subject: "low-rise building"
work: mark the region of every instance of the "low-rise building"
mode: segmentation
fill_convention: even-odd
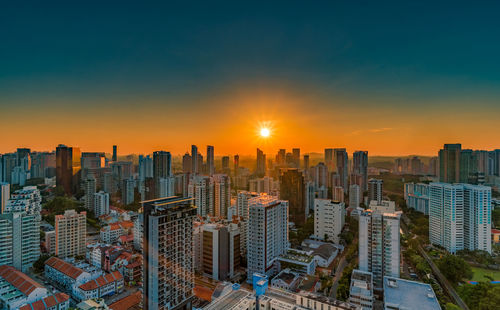
[[[286,253],[278,257],[277,259],[281,268],[288,268],[307,274],[312,275],[315,273],[316,265],[314,258],[309,252],[302,251],[295,249],[288,249]]]
[[[138,291],[128,296],[118,300],[113,303],[110,304],[109,307],[110,310],[123,310],[140,309],[139,306],[142,301],[142,295],[140,291]]]
[[[105,243],[111,244],[117,242],[120,236],[127,235],[132,232],[134,225],[131,221],[123,221],[121,222],[113,223],[100,229],[100,240]]]
[[[113,271],[113,272],[99,277],[95,279],[89,281],[83,284],[78,287],[78,296],[81,300],[85,300],[97,298],[100,298],[122,292],[124,287],[124,280],[122,274],[118,271]]]
[[[11,266],[3,265],[0,268],[0,309],[12,310],[17,309],[26,304],[32,303],[47,296],[48,292],[46,288],[36,282],[25,274]]]
[[[271,281],[271,287],[278,289],[290,291],[293,291],[298,285],[301,279],[301,277],[300,273],[296,272],[293,271],[288,268],[284,269],[274,277]]]
[[[88,265],[79,264],[87,270],[85,270],[59,258],[55,257],[50,257],[45,263],[45,277],[50,281],[55,283],[67,293],[73,296],[78,296],[79,292],[78,291],[79,286],[102,275],[102,271],[96,268],[92,268]]]
[[[383,281],[384,297],[384,309],[387,310],[411,309],[428,310],[441,310],[440,305],[431,285],[419,282],[412,281],[386,276]]]
[[[373,276],[371,272],[367,272],[359,270],[353,270],[351,277],[349,302],[361,306],[363,310],[371,310],[373,307],[373,302],[374,298],[373,293]]]
[[[32,303],[26,304],[19,309],[21,310],[66,310],[70,308],[70,297],[64,293],[58,292],[58,293],[46,297]]]

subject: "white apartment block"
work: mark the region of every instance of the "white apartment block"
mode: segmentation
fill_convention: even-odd
[[[10,198],[7,202],[3,210],[3,213],[18,212],[26,212],[27,214],[34,215],[40,220],[41,218],[40,211],[41,213],[41,195],[39,191],[36,186],[24,186],[22,190],[18,190],[11,194]]]
[[[103,191],[94,194],[94,201],[95,199],[94,206],[94,213],[95,217],[99,217],[103,215],[106,215],[110,213],[109,204],[109,194]]]
[[[369,210],[362,213],[359,218],[359,270],[373,273],[373,282],[376,288],[381,288],[383,284],[383,276],[399,277],[400,265],[400,213],[391,213],[373,212]]]
[[[228,210],[231,206],[231,192],[230,179],[228,175],[222,174],[213,174],[214,192],[214,214],[216,217],[227,218]]]
[[[345,223],[345,204],[341,202],[336,202],[326,199],[315,199],[314,204],[314,234],[316,239],[325,240],[337,243],[339,242],[339,236]]]
[[[361,306],[363,310],[369,310],[373,309],[373,303],[374,299],[373,290],[373,276],[371,272],[367,272],[359,270],[353,270],[351,277],[350,288],[349,302]]]
[[[248,233],[247,240],[247,254],[248,278],[250,282],[253,274],[257,273],[270,275],[275,273],[275,260],[281,255],[286,254],[289,245],[288,236],[288,201],[279,200],[275,197],[266,195],[261,195],[248,200],[249,208]]]
[[[56,246],[56,255],[61,258],[80,255],[81,256],[85,255],[86,249],[86,213],[85,211],[78,213],[74,210],[66,210],[64,215],[56,215],[55,218]]]
[[[214,215],[214,189],[213,178],[206,176],[196,175],[191,178],[188,187],[188,196],[194,199],[194,203],[197,207],[197,211],[200,216],[204,217],[208,215]]]
[[[355,208],[359,207],[361,201],[361,197],[360,186],[356,184],[351,184],[349,188],[349,207],[351,208]]]
[[[429,238],[431,243],[444,247],[448,252],[453,253],[464,249],[473,250],[482,250],[491,253],[491,188],[486,186],[465,184],[431,183],[429,190]]]
[[[56,234],[54,230],[50,231],[45,232],[45,247],[48,253],[52,255],[54,255],[56,250]]]

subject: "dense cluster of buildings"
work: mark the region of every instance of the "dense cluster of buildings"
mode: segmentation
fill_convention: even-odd
[[[401,279],[400,222],[402,216],[395,203],[384,196],[382,179],[368,178],[368,152],[354,151],[351,161],[345,148],[325,149],[324,158],[314,161],[306,154],[301,157],[300,149],[280,149],[272,160],[258,148],[254,170],[242,167],[236,154],[231,165],[229,155],[216,162],[214,146],[207,146],[204,157],[194,144],[176,168],[170,151],[157,151],[150,155],[118,159],[116,146],[110,159],[102,152],[81,152],[79,148],[59,145],[53,153],[39,153],[19,148],[16,153],[2,155],[0,159],[0,282],[14,297],[0,292],[0,301],[5,308],[68,309],[71,304],[81,308],[104,307],[114,308],[106,302],[132,287],[142,286],[142,292],[128,294],[123,300],[114,302],[116,308],[121,303],[147,309],[192,309],[198,300],[195,287],[204,281],[218,284],[203,309],[254,309],[258,305],[263,309],[371,309],[381,300],[386,309],[406,309],[417,303],[424,309],[440,309],[437,299],[430,285]],[[462,150],[460,145],[445,145],[439,156],[425,163],[419,157],[397,158],[394,172],[400,174],[427,175],[432,182],[408,183],[404,186],[406,206],[429,216],[429,241],[453,253],[465,249],[491,251],[492,238],[491,215],[492,201],[490,183],[495,184],[499,175],[497,150],[490,152]],[[351,275],[349,302],[342,302],[322,295],[320,274],[329,270],[344,248],[342,237],[347,216],[354,216],[359,222],[358,266]],[[87,211],[66,210],[54,216],[53,226],[42,221],[42,194],[37,186],[27,185],[34,178],[47,185],[52,193],[58,189],[70,197],[80,196],[79,202]],[[60,292],[48,290],[25,275],[41,255],[40,244],[44,252],[53,256],[45,261],[44,278]],[[314,230],[301,244],[292,246],[291,234],[312,223]],[[89,236],[88,219],[102,226]],[[245,281],[255,289],[251,291],[230,283]],[[141,207],[139,212],[120,210],[117,204],[132,207]],[[15,278],[21,278],[31,285],[29,289],[19,286]],[[45,237],[40,241],[40,229]]]

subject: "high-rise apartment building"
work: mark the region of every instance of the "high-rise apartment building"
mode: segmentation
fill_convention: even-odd
[[[61,144],[56,147],[56,183],[58,186],[62,186],[66,194],[70,195],[75,192],[78,188],[79,177],[80,169],[81,156],[80,149],[75,147],[68,147]]]
[[[258,176],[264,176],[266,172],[266,156],[261,150],[257,148],[257,154],[256,167],[256,171],[255,171]]]
[[[244,219],[242,220],[248,221],[249,213],[249,201],[253,198],[260,196],[261,194],[256,192],[244,191],[238,191],[237,196],[237,215],[242,218]]]
[[[103,215],[106,215],[110,213],[109,204],[109,194],[103,191],[94,194],[95,201],[94,206],[94,213],[95,217],[99,217]]]
[[[303,168],[306,173],[307,174],[309,170],[310,166],[310,159],[309,155],[304,155],[303,158]]]
[[[234,155],[234,174],[237,175],[238,175],[239,169],[239,155],[237,154],[238,155]]]
[[[197,211],[200,216],[214,215],[214,186],[213,179],[208,176],[196,175],[190,179],[188,187],[188,196],[194,199],[194,203],[197,207]]]
[[[142,202],[143,214],[143,309],[147,310],[156,309],[191,309],[192,305],[194,282],[193,248],[193,222],[197,212],[192,198],[168,197]]]
[[[429,190],[429,238],[431,243],[442,246],[448,251],[452,253],[465,249],[473,251],[478,250],[486,251],[491,253],[491,188],[486,186],[463,184],[435,183],[431,183]]]
[[[461,148],[461,144],[445,144],[443,149],[439,150],[439,170],[440,168],[439,178],[440,182],[451,183],[456,183],[460,181],[460,162]]]
[[[340,185],[344,189],[344,193],[348,191],[349,163],[348,159],[348,155],[345,148],[337,148],[339,149],[334,149],[335,170],[340,177],[340,181],[341,181]]]
[[[294,166],[296,168],[300,168],[300,148],[293,148],[292,150],[292,154]]]
[[[10,198],[10,184],[5,182],[0,182],[0,213],[4,213],[5,206],[6,206],[8,201]]]
[[[55,216],[56,247],[56,255],[61,258],[85,255],[86,249],[86,212],[81,212],[79,213],[74,210],[66,210],[64,214]]]
[[[326,148],[324,151],[324,163],[327,167],[328,171],[334,171],[334,150],[330,148]]]
[[[84,181],[84,193],[85,191],[84,202],[85,208],[88,210],[94,210],[95,200],[94,195],[96,192],[96,180],[91,176]]]
[[[362,184],[357,184],[359,185],[362,192],[366,191],[368,188],[368,174],[367,170],[368,166],[368,151],[355,151],[353,154],[353,174],[356,175],[361,176]]]
[[[280,176],[280,199],[288,201],[289,215],[289,220],[297,225],[304,225],[306,221],[308,213],[306,209],[305,190],[305,182],[302,174],[297,168],[292,168],[288,169],[283,169]]]
[[[195,174],[199,173],[199,157],[198,150],[196,145],[192,145],[191,148],[191,165],[192,163],[191,169],[191,173]]]
[[[228,214],[228,210],[231,206],[231,190],[230,179],[228,175],[224,174],[214,174],[213,177],[213,188],[214,192],[213,196],[214,200],[214,215],[223,218],[227,218]]]
[[[326,199],[314,199],[314,234],[318,239],[339,243],[339,235],[341,232],[345,222],[345,203],[334,201]]]
[[[112,161],[115,162],[117,161],[117,145],[113,145]]]
[[[202,262],[204,275],[219,281],[228,280],[234,277],[236,269],[239,267],[241,258],[240,255],[240,232],[238,225],[230,223],[231,224],[226,225],[215,223],[210,223],[208,224],[204,224],[201,230],[203,235],[202,240],[203,255]]]
[[[359,222],[359,270],[373,273],[373,281],[376,288],[381,288],[383,284],[383,276],[399,277],[400,263],[400,213],[388,213],[365,211],[360,215]]]
[[[380,204],[383,198],[383,180],[377,179],[370,179],[368,182],[368,203],[369,203],[374,200],[378,203]]]
[[[356,184],[351,184],[349,188],[349,207],[354,208],[356,208],[360,206],[361,198],[360,186]]]
[[[10,265],[23,272],[26,272],[40,256],[40,222],[36,215],[29,215],[24,212],[13,212],[0,214],[0,265]]]
[[[289,245],[288,236],[288,201],[279,200],[275,197],[266,195],[261,195],[254,198],[249,201],[249,213],[247,247],[247,260],[248,272],[247,279],[251,282],[253,273],[259,273],[265,275],[271,275],[276,271],[275,266],[275,260],[281,255],[285,254]]]
[[[156,191],[155,195],[157,198],[161,198],[160,187],[160,180],[165,178],[172,177],[172,160],[170,152],[161,151],[157,151],[153,153],[153,177],[155,181],[155,187]]]
[[[359,270],[353,270],[351,277],[349,297],[349,302],[362,307],[362,310],[369,310],[373,309],[373,303],[374,299],[373,290],[373,276],[371,272],[367,272]]]
[[[230,167],[229,163],[230,161],[229,156],[223,156],[221,160],[222,162],[222,172],[229,175],[230,173]]]
[[[123,180],[122,191],[122,202],[124,205],[128,205],[134,202],[135,198],[135,180],[131,178],[125,180]]]
[[[207,172],[210,176],[211,175],[215,174],[215,170],[214,153],[214,147],[209,145],[207,147],[207,157],[206,159],[207,163],[206,164],[207,168]]]
[[[150,156],[150,155],[145,156],[143,155],[139,155],[138,166],[139,181],[143,181],[147,178],[153,178],[154,174],[153,169],[153,160]]]
[[[188,154],[190,153],[185,153],[182,158],[182,161],[183,173],[187,174],[192,172],[192,160],[191,155]]]

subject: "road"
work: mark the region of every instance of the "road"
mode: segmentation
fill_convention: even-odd
[[[440,283],[442,287],[446,290],[447,294],[451,297],[458,306],[465,310],[469,310],[468,307],[445,277],[440,271],[439,269],[432,260],[422,247],[419,244],[418,249],[420,253],[424,258],[430,266],[434,274]]]
[[[338,285],[338,282],[342,276],[343,271],[348,264],[346,261],[345,256],[342,256],[337,266],[335,275],[333,279],[333,283],[332,287],[330,291],[330,297],[335,298],[336,298],[336,294]]]

